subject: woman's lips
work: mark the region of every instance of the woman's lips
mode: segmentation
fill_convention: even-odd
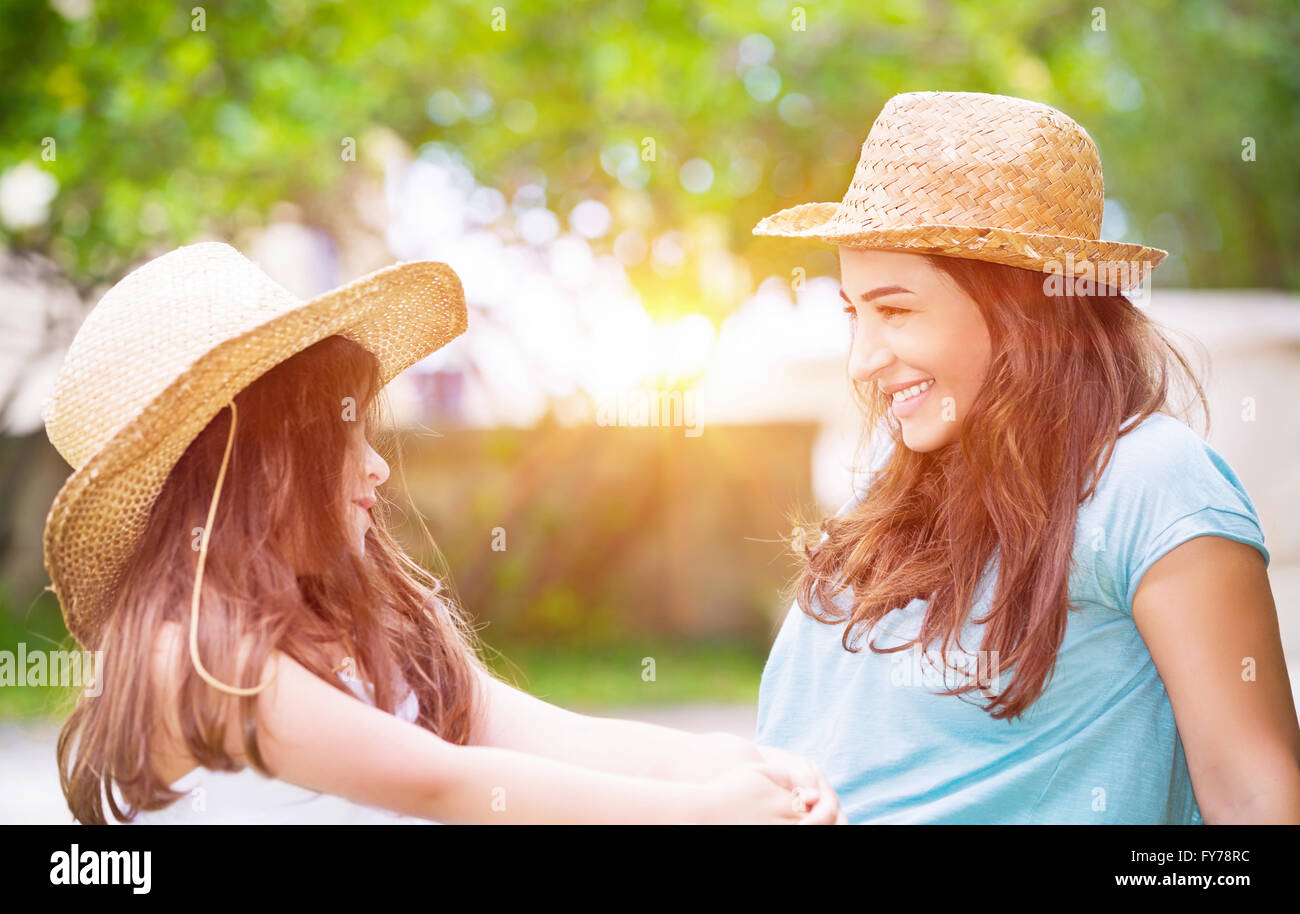
[[[896,402],[891,402],[891,409],[895,417],[900,418],[905,418],[911,415],[917,411],[933,389],[934,385],[932,384],[923,392],[911,398],[900,403]]]

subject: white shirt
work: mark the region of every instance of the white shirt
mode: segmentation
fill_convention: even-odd
[[[154,811],[140,811],[132,824],[440,824],[433,821],[356,803],[334,795],[321,793],[261,774],[250,767],[234,772],[213,771],[199,766],[175,781],[170,788],[186,794],[168,807]],[[373,705],[373,689],[370,683],[341,676],[342,681],[363,701]],[[418,699],[412,691],[394,715],[413,724],[418,716]]]

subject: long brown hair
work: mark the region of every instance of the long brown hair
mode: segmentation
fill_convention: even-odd
[[[382,453],[394,450],[396,437],[382,430],[379,363],[369,351],[345,337],[331,335],[274,367],[236,395],[237,427],[205,561],[197,645],[202,664],[217,679],[234,687],[255,687],[273,650],[281,651],[348,695],[326,646],[340,644],[373,687],[375,705],[392,713],[408,687],[419,697],[418,725],[453,743],[469,742],[477,702],[476,673],[481,667],[472,630],[436,578],[407,556],[385,528],[389,505],[379,495],[362,556],[354,550],[345,486],[357,471],[362,434]],[[174,622],[188,633],[199,541],[230,430],[230,409],[222,410],[194,440],[171,471],[152,509],[147,529],[129,564],[98,644],[104,654],[102,695],[80,698],[57,741],[60,778],[71,811],[82,823],[103,824],[105,801],[120,822],[179,799],[153,768],[157,692],[151,686],[151,652],[165,623]],[[256,740],[256,695],[230,696],[201,679],[187,652],[180,652],[174,672],[182,735],[190,753],[205,768],[229,771],[242,767],[225,751],[227,727],[241,726],[246,755],[255,769],[269,776]],[[112,792],[120,789],[125,811]]]
[[[792,589],[803,612],[827,624],[845,623],[843,647],[856,653],[861,638],[886,614],[916,599],[929,600],[918,637],[894,648],[869,647],[876,653],[891,653],[942,638],[945,668],[949,645],[959,637],[984,573],[997,552],[997,587],[985,623],[981,650],[998,658],[999,668],[1016,667],[1011,684],[982,708],[998,719],[1019,717],[1044,690],[1065,632],[1077,508],[1093,494],[1118,439],[1155,412],[1169,412],[1171,357],[1182,368],[1204,411],[1208,433],[1209,408],[1197,376],[1157,323],[1124,296],[1102,286],[1097,294],[1045,293],[1044,273],[970,259],[925,255],[977,303],[991,337],[991,361],[982,385],[966,412],[958,441],[929,453],[907,449],[884,396],[874,387],[854,384],[854,397],[864,415],[864,444],[883,427],[895,446],[857,504],[818,525],[825,538],[795,537],[801,569]],[[989,697],[987,678],[938,693],[957,696],[979,688]],[[830,598],[850,590],[852,610],[834,610]]]

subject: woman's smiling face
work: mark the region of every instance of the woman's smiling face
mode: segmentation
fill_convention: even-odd
[[[854,380],[875,389],[875,394],[893,404],[888,407],[899,423],[905,445],[913,451],[930,452],[959,440],[960,427],[986,374],[991,356],[991,339],[977,304],[949,277],[920,254],[840,247],[841,294],[846,300],[845,310],[853,316],[853,341],[848,372]],[[902,402],[890,396],[896,389],[928,384],[929,388]]]

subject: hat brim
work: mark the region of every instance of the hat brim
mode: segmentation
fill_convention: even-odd
[[[754,235],[812,239],[843,246],[932,254],[973,259],[1044,272],[1055,270],[1077,276],[1091,274],[1097,282],[1126,292],[1142,284],[1147,274],[1168,256],[1168,252],[1144,245],[1055,235],[1013,232],[998,228],[935,224],[884,227],[848,226],[834,220],[840,205],[833,203],[808,203],[782,210],[761,220],[752,231]]]
[[[340,334],[362,345],[377,356],[383,384],[466,331],[467,314],[461,281],[448,265],[434,262],[412,262],[384,268],[303,303],[234,338],[223,341],[201,356],[68,478],[51,505],[44,531],[44,561],[70,633],[86,648],[96,645],[102,620],[124,568],[144,532],[155,498],[184,451],[233,396],[275,365],[330,335]]]

